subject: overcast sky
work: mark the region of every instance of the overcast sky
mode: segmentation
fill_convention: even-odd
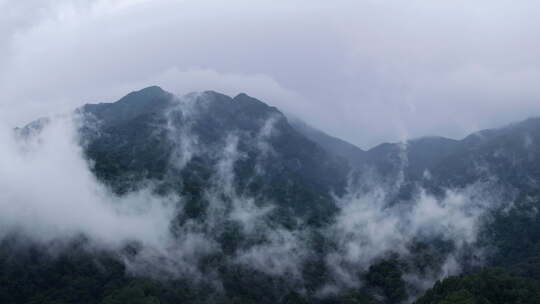
[[[131,91],[155,83],[176,94],[205,90],[216,90],[231,95],[244,92],[297,116],[327,132],[366,148],[381,142],[435,134],[458,138],[478,129],[494,127],[540,114],[540,0],[454,0],[450,1],[316,0],[230,0],[226,1],[62,0],[0,0],[0,121],[11,126],[21,125],[38,117],[68,110],[88,102],[113,101]]]

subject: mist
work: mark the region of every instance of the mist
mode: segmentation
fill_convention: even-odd
[[[2,194],[1,207],[3,211],[0,217],[3,234],[15,231],[25,233],[35,241],[46,243],[57,238],[68,238],[83,234],[106,247],[117,248],[129,240],[137,240],[146,245],[155,246],[167,241],[168,235],[167,230],[174,208],[174,198],[162,198],[158,200],[148,191],[132,193],[124,197],[116,197],[105,186],[98,182],[89,169],[87,161],[83,158],[81,148],[77,143],[73,119],[68,116],[51,119],[39,134],[28,138],[16,138],[16,134],[10,128],[2,128],[1,135],[2,150],[0,158],[2,173],[0,185]]]
[[[218,1],[128,0],[26,1],[0,0],[0,68],[0,243],[19,236],[25,244],[38,245],[52,256],[70,250],[69,244],[80,241],[87,252],[105,252],[125,266],[130,276],[160,280],[184,280],[226,291],[225,272],[262,276],[281,298],[288,291],[321,298],[369,285],[368,273],[386,261],[394,261],[410,302],[441,279],[484,266],[498,250],[485,243],[485,227],[493,222],[496,213],[510,213],[524,200],[518,190],[499,182],[488,161],[466,163],[465,171],[485,174],[473,182],[433,185],[429,170],[412,183],[406,177],[408,140],[430,134],[460,140],[471,133],[540,115],[540,63],[537,50],[540,46],[540,3],[536,1],[455,1],[442,3],[383,1],[259,1],[256,6],[248,0]],[[279,201],[264,192],[249,191],[265,187],[269,168],[303,167],[299,159],[282,164],[273,140],[279,137],[285,123],[293,118],[366,150],[386,142],[397,142],[400,150],[392,172],[385,175],[370,166],[349,168],[346,186],[300,202]],[[170,183],[143,172],[128,172],[121,191],[108,176],[98,176],[95,161],[87,152],[89,142],[103,137],[103,122],[80,109],[82,105],[114,102],[129,92],[156,84],[173,93],[165,111],[157,116],[148,145],[158,143],[171,148],[162,177],[175,176]],[[217,92],[232,96],[245,92],[278,109],[263,121],[254,118],[254,129],[230,132],[216,139],[198,138],[202,130],[195,128]],[[529,160],[534,160],[538,140],[532,132],[522,139]],[[293,183],[294,169],[290,175],[278,175],[282,182],[273,192]],[[529,178],[527,191],[539,185],[534,172]],[[305,279],[318,270],[322,274],[315,283]],[[328,194],[327,210],[316,204]],[[323,180],[340,179],[329,171]],[[133,153],[137,152],[129,147],[117,154]],[[316,211],[324,214],[318,218],[310,218]],[[305,149],[319,149],[306,144]],[[315,183],[312,188],[327,186]]]
[[[343,0],[332,4],[321,1],[262,1],[255,6],[244,0],[223,3],[219,1],[35,1],[22,3],[5,0],[0,4],[7,17],[2,19],[0,37],[2,42],[0,82],[2,120],[14,127],[42,116],[69,110],[84,103],[116,100],[126,92],[156,83],[179,95],[210,89],[233,95],[243,91],[295,115],[326,132],[354,143],[365,149],[386,141],[398,141],[431,134],[459,138],[478,130],[495,127],[540,114],[538,98],[539,63],[537,58],[540,5],[535,1],[454,1],[450,3],[354,1]]]
[[[185,216],[185,197],[174,193],[158,194],[156,181],[146,180],[136,190],[120,195],[98,180],[92,172],[92,163],[83,153],[84,142],[78,130],[82,124],[89,121],[78,113],[38,120],[24,129],[2,128],[1,139],[2,145],[0,187],[0,206],[4,211],[0,216],[2,238],[15,234],[24,235],[30,242],[45,245],[73,240],[82,236],[88,240],[87,250],[103,250],[116,253],[133,275],[140,276],[183,278],[188,277],[195,282],[210,282],[219,288],[223,284],[213,270],[203,270],[198,266],[204,258],[229,252],[222,238],[231,228],[238,227],[242,245],[228,253],[227,263],[253,269],[273,277],[286,277],[293,287],[303,292],[302,266],[308,261],[320,259],[331,275],[318,292],[322,296],[364,284],[358,273],[368,271],[372,265],[390,257],[409,258],[414,243],[438,240],[450,244],[448,250],[440,253],[442,257],[437,267],[428,271],[411,268],[404,276],[414,293],[427,289],[437,280],[461,272],[463,263],[483,265],[487,249],[477,243],[480,228],[488,219],[489,212],[503,206],[511,206],[511,201],[505,201],[494,192],[490,184],[474,184],[462,189],[446,189],[442,196],[436,196],[419,187],[411,199],[397,203],[391,199],[404,181],[401,171],[391,178],[381,179],[368,169],[358,178],[351,178],[345,194],[333,195],[339,210],[328,225],[318,228],[311,227],[298,218],[292,228],[271,220],[278,210],[278,203],[263,196],[238,192],[234,165],[247,156],[237,148],[241,138],[248,141],[260,154],[254,174],[265,175],[261,162],[269,155],[277,156],[268,141],[279,132],[273,129],[278,117],[271,117],[262,124],[255,135],[232,132],[216,146],[204,146],[192,132],[190,124],[206,106],[198,98],[201,94],[174,97],[175,105],[165,113],[166,122],[162,126],[167,132],[167,140],[175,146],[169,166],[181,172],[194,157],[207,153],[217,158],[208,187],[204,190],[202,200],[208,203],[203,221]],[[318,233],[332,241],[321,257],[315,254],[312,237]],[[125,254],[124,249],[135,244],[138,250],[136,255]],[[186,122],[180,126],[174,121],[180,116]],[[400,159],[402,167],[408,160]]]

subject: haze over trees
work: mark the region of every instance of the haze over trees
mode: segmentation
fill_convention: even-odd
[[[233,97],[210,91],[177,96],[154,86],[130,93],[114,103],[87,104],[69,115],[39,119],[23,127],[1,134],[3,171],[0,184],[2,191],[0,222],[2,226],[0,249],[0,303],[403,303],[414,300],[418,303],[537,303],[539,295],[537,208],[540,170],[540,119],[533,118],[497,129],[481,131],[459,140],[430,136],[399,143],[384,143],[366,151],[285,115],[279,110],[243,93]]]

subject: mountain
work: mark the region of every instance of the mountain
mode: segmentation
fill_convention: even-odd
[[[540,185],[538,179],[540,175],[540,118],[530,118],[530,119],[497,129],[484,130],[472,134],[460,140],[456,140],[442,137],[432,136],[409,140],[403,143],[384,143],[365,151],[340,141],[331,141],[329,136],[324,136],[314,131],[303,131],[312,134],[310,138],[326,149],[329,153],[346,158],[352,164],[361,170],[373,169],[378,176],[395,178],[398,174],[403,174],[405,184],[410,183],[421,183],[428,187],[432,186],[445,187],[463,187],[479,181],[493,180],[520,190],[538,191]],[[307,130],[307,127],[297,127],[300,129]]]
[[[97,247],[91,238],[83,234],[73,239],[63,239],[47,244],[31,244],[16,233],[0,240],[0,303],[407,303],[417,299],[417,303],[499,303],[537,301],[540,278],[540,222],[537,210],[540,199],[540,118],[533,118],[497,129],[480,131],[458,140],[434,136],[418,138],[401,143],[384,143],[366,151],[295,119],[288,118],[276,108],[243,93],[233,97],[212,91],[176,96],[156,86],[132,92],[115,102],[84,105],[75,111],[76,132],[83,155],[96,179],[107,187],[115,198],[125,199],[142,190],[149,190],[154,199],[172,199],[175,215],[167,228],[173,240],[164,248],[146,248],[144,242],[126,241],[117,249]],[[37,137],[52,121],[44,117],[14,131],[21,138]],[[444,278],[458,270],[464,274]]]
[[[90,104],[83,106],[79,112],[87,119],[81,130],[86,143],[86,156],[94,162],[93,173],[119,193],[127,192],[148,179],[158,182],[161,191],[174,191],[192,196],[194,202],[201,199],[201,190],[208,186],[211,178],[228,145],[233,144],[235,161],[233,170],[236,192],[263,197],[296,214],[309,214],[314,217],[323,214],[332,214],[335,208],[330,192],[343,192],[348,165],[341,159],[333,156],[311,140],[295,130],[284,115],[275,108],[245,94],[240,94],[233,98],[213,91],[177,98],[157,87],[151,87],[131,93],[114,103]],[[309,201],[309,206],[303,203]]]
[[[445,158],[433,167],[433,172],[446,184],[462,185],[480,179],[494,178],[501,182],[523,190],[537,190],[539,186],[537,179],[540,173],[540,150],[539,145],[540,135],[538,131],[540,127],[540,118],[532,118],[499,129],[480,131],[461,140],[458,151]]]
[[[354,145],[345,141],[330,135],[310,126],[299,119],[292,119],[291,124],[297,131],[305,136],[319,145],[329,153],[347,160],[352,166],[357,166],[363,162],[366,153],[361,149]]]

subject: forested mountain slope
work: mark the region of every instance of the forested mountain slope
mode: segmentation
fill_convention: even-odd
[[[97,199],[106,221],[120,219],[114,230],[104,232],[100,224],[79,227],[77,221],[85,223],[83,215],[69,223],[78,229],[49,237],[26,235],[19,222],[0,236],[0,303],[404,303],[418,298],[418,303],[497,303],[503,298],[511,302],[538,303],[540,228],[537,212],[540,194],[540,119],[531,119],[498,129],[482,131],[460,140],[431,136],[400,143],[384,143],[366,151],[282,114],[279,110],[243,93],[234,98],[212,91],[176,96],[154,86],[130,93],[114,103],[87,104],[67,118],[43,118],[14,131],[24,161],[39,157],[40,145],[63,143],[67,132],[52,136],[50,130],[67,128],[56,122],[65,119],[73,129],[74,146],[66,156],[81,160],[88,185],[75,189],[91,189],[68,201],[69,208],[82,208],[90,217]],[[152,234],[135,228],[150,221],[144,228],[158,231]],[[63,217],[54,217],[60,228]],[[504,270],[480,269],[501,266]]]

